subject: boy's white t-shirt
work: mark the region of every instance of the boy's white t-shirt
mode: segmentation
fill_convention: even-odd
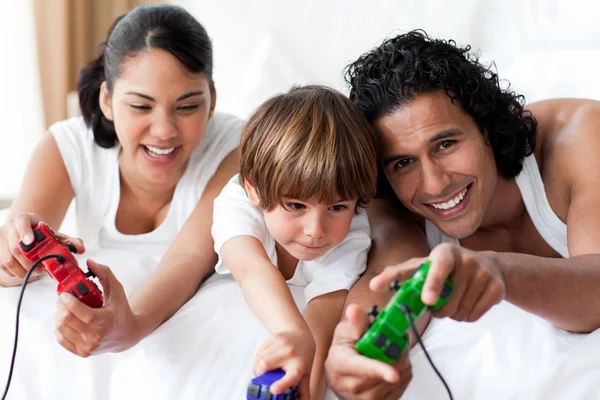
[[[342,289],[350,290],[366,268],[367,255],[371,245],[370,228],[366,214],[363,209],[359,214],[354,216],[348,233],[343,242],[320,257],[311,261],[299,261],[293,277],[286,282],[290,285],[305,286],[304,292],[306,305],[315,297]],[[239,181],[239,175],[235,175],[228,183],[214,202],[213,221],[212,233],[215,245],[215,251],[220,256],[215,269],[218,274],[227,274],[231,272],[223,262],[220,251],[223,244],[230,239],[237,236],[253,236],[260,240],[272,263],[277,266],[276,242],[267,230],[262,211],[251,203],[244,189]]]
[[[131,249],[134,244],[136,250],[143,248],[148,253],[162,256],[196,206],[208,182],[226,156],[237,147],[243,121],[232,115],[216,112],[210,120],[200,143],[190,156],[186,170],[178,182],[165,220],[152,232],[135,235],[122,234],[116,229],[115,219],[120,199],[120,180],[118,156],[121,147],[118,143],[111,148],[102,148],[95,143],[92,130],[87,127],[82,117],[73,118],[53,124],[49,129],[57,144],[68,173],[74,193],[77,233],[84,241],[87,249]]]

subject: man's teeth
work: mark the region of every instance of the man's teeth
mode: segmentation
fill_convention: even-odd
[[[162,149],[150,146],[144,146],[151,155],[161,156],[165,156],[171,154],[175,149],[175,147],[166,149]]]
[[[459,193],[456,197],[447,202],[443,203],[431,203],[430,205],[435,208],[437,209],[441,209],[446,210],[451,209],[458,205],[464,198],[468,190],[466,187],[464,190]]]

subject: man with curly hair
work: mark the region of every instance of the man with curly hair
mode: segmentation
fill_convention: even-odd
[[[455,42],[430,38],[424,31],[411,31],[388,40],[347,67],[346,78],[351,87],[350,96],[377,131],[380,148],[380,199],[370,209],[374,243],[368,269],[348,297],[347,303],[359,303],[363,310],[374,303],[384,304],[390,296],[378,293],[393,279],[405,280],[424,258],[414,259],[383,269],[385,265],[427,254],[422,242],[428,242],[432,264],[422,295],[423,303],[435,304],[447,276],[453,279],[455,291],[447,304],[434,315],[449,317],[458,321],[474,321],[503,299],[570,332],[590,332],[600,327],[600,231],[596,227],[600,225],[600,138],[596,131],[600,121],[600,103],[591,100],[561,99],[543,101],[524,106],[524,98],[499,84],[498,75],[470,53],[470,46],[458,47]],[[398,399],[411,379],[411,368],[406,356],[393,366],[366,359],[355,352],[353,345],[367,325],[366,315],[357,305],[350,305],[337,329],[326,366],[330,385],[341,398]],[[411,228],[406,213],[417,219],[418,229]],[[426,319],[420,323],[422,331],[427,323]]]

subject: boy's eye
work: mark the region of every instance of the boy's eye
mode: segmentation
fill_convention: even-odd
[[[345,205],[340,204],[336,205],[333,205],[331,208],[333,211],[338,212],[346,210],[348,207]]]
[[[406,158],[404,159],[399,160],[394,164],[394,168],[397,169],[401,169],[409,166],[413,161],[412,159]]]
[[[302,210],[306,208],[307,207],[303,204],[295,202],[291,202],[287,203],[287,205],[290,209],[295,210]]]

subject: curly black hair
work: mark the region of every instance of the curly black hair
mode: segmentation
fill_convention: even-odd
[[[414,30],[386,40],[379,46],[346,67],[345,78],[350,87],[350,98],[359,108],[371,123],[378,119],[399,109],[422,94],[443,89],[449,97],[471,116],[493,150],[497,167],[502,176],[508,179],[513,178],[521,172],[523,159],[535,150],[537,123],[531,112],[524,110],[525,96],[500,87],[497,74],[492,69],[494,65],[487,67],[480,63],[478,56],[470,53],[471,46],[459,47],[454,40],[431,39],[424,30]]]

